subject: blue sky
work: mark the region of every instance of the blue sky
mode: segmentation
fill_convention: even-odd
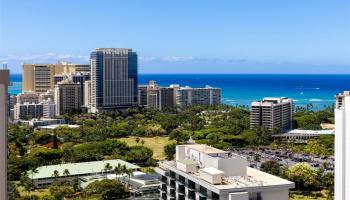
[[[0,62],[7,62],[11,70],[16,73],[21,72],[20,63],[25,62],[55,62],[59,60],[67,60],[75,62],[88,62],[89,54],[95,47],[126,47],[135,49],[139,53],[140,73],[350,73],[350,4],[348,0],[292,0],[288,1],[274,0],[222,0],[218,1],[206,0],[169,1],[155,0],[143,1],[93,0],[0,0],[1,31],[0,40]]]

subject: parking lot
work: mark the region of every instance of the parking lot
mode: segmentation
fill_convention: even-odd
[[[278,162],[281,166],[285,166],[289,167],[294,165],[300,162],[305,162],[309,163],[312,167],[319,168],[322,166],[326,166],[326,171],[334,171],[334,157],[326,157],[314,156],[306,154],[295,154],[288,150],[274,150],[267,148],[261,148],[255,151],[251,149],[233,149],[232,152],[241,155],[245,156],[249,162],[250,167],[260,168],[261,163],[271,160]],[[260,157],[259,162],[256,162],[256,157]],[[258,154],[258,156],[255,155]]]

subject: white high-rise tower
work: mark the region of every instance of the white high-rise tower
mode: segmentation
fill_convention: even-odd
[[[350,200],[350,91],[346,91],[341,93],[336,96],[335,121],[335,198],[333,199],[340,200]]]

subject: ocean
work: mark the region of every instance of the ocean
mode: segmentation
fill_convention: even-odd
[[[327,106],[333,105],[336,94],[345,90],[350,90],[350,75],[315,75],[273,74],[139,74],[139,84],[147,84],[149,80],[156,80],[160,86],[167,86],[171,84],[180,84],[181,86],[202,87],[209,85],[213,87],[218,87],[222,89],[222,103],[232,105],[249,105],[252,101],[261,99],[264,97],[288,97],[293,99],[296,106],[304,106],[310,103],[314,104],[314,109],[321,109]],[[13,74],[11,77],[12,85],[8,91],[12,94],[17,94],[21,92],[22,78],[21,74]]]

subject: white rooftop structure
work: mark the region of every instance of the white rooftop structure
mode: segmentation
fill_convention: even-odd
[[[208,199],[221,199],[225,200],[238,199],[246,200],[263,198],[265,200],[288,200],[289,196],[289,189],[294,188],[294,183],[289,181],[263,172],[253,168],[247,167],[247,162],[245,157],[205,145],[201,144],[195,144],[191,145],[176,145],[176,158],[172,161],[166,161],[160,162],[156,172],[162,175],[162,180],[161,197],[177,198],[190,198],[205,197]],[[193,166],[195,164],[196,168],[189,170],[185,165],[189,165]],[[172,193],[172,188],[181,188],[176,191]],[[176,184],[173,183],[172,180],[176,180]],[[182,185],[186,186],[183,190]]]

